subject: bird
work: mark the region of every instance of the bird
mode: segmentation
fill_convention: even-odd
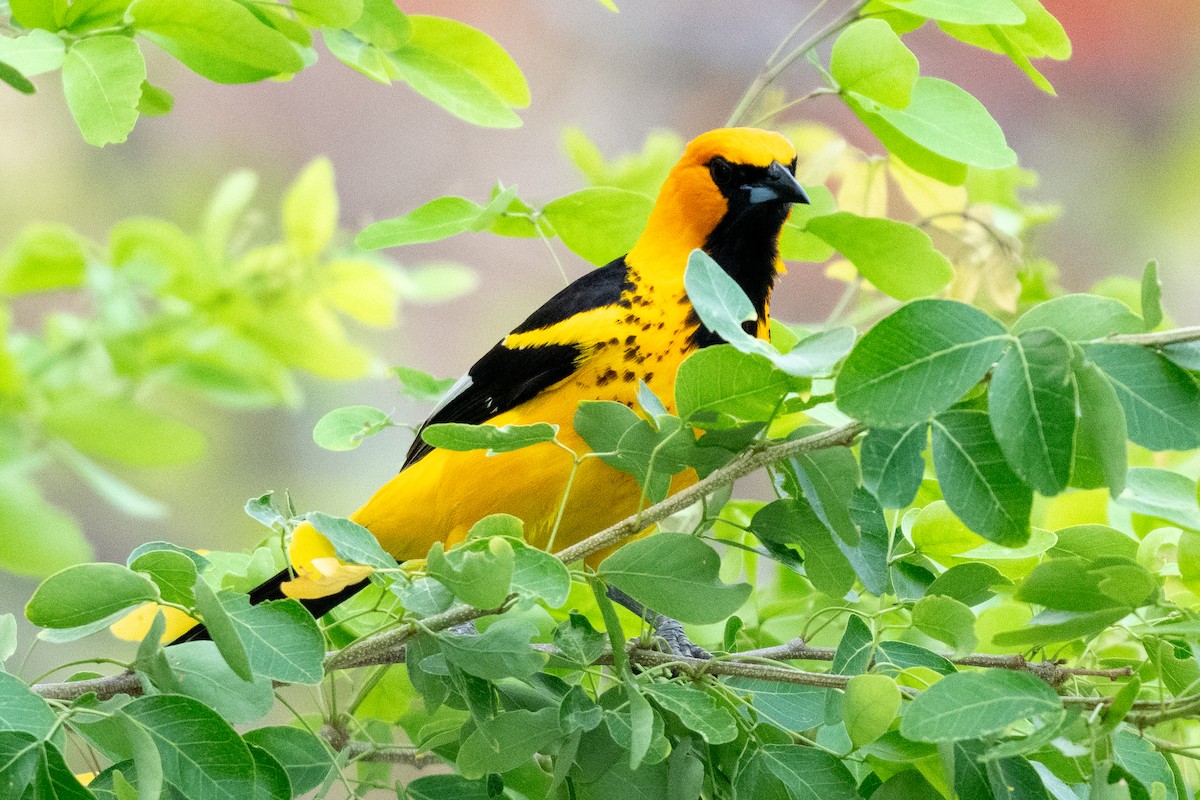
[[[472,526],[485,516],[504,512],[523,520],[527,543],[543,548],[569,546],[637,512],[644,497],[636,478],[597,459],[583,459],[567,487],[575,461],[568,449],[546,442],[489,457],[483,450],[453,451],[432,447],[419,434],[426,426],[449,422],[501,426],[547,422],[558,426],[558,441],[578,454],[590,451],[572,425],[580,400],[609,400],[636,407],[639,387],[643,383],[672,410],[677,366],[694,351],[723,341],[698,318],[685,290],[684,273],[691,252],[702,249],[740,286],[755,307],[756,318],[744,324],[750,334],[769,339],[770,292],[783,268],[777,243],[793,204],[810,202],[795,175],[798,156],[791,142],[779,133],[747,127],[710,130],[693,139],[665,178],[642,233],[628,253],[576,279],[538,308],[471,366],[422,425],[398,472],[348,518],[370,530],[385,550],[401,562],[424,558],[435,541],[447,548],[465,539]],[[297,598],[318,618],[365,586],[368,569],[340,564],[329,541],[305,521],[294,530],[288,550],[290,566],[249,593],[252,604],[285,597]],[[610,590],[611,597],[650,621],[672,649],[687,654],[704,653],[686,640],[678,623],[653,613],[622,592]],[[672,478],[672,494],[698,480],[690,468]],[[201,625],[176,638],[175,643],[209,637]]]

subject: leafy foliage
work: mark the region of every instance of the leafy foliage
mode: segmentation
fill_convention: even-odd
[[[289,79],[317,60],[313,34],[319,34],[330,53],[349,67],[380,83],[405,82],[414,90],[467,122],[493,127],[518,127],[522,122],[513,109],[528,107],[531,95],[523,75],[506,51],[486,33],[449,18],[405,14],[389,0],[306,0],[266,4],[229,0],[56,0],[18,0],[0,7],[6,33],[0,37],[0,80],[28,95],[37,90],[29,78],[60,69],[66,102],[86,142],[97,146],[125,142],[140,116],[168,114],[174,103],[170,93],[148,81],[143,42],[155,45],[203,77],[223,85]]]
[[[361,253],[338,240],[338,203],[331,164],[320,158],[309,165],[286,192],[281,206],[281,237],[266,241],[254,228],[250,206],[257,182],[253,173],[234,173],[217,189],[197,230],[190,232],[165,219],[133,218],[117,223],[104,243],[90,240],[61,225],[35,224],[24,229],[0,255],[0,322],[45,292],[69,292],[80,297],[82,311],[57,313],[47,318],[40,332],[12,331],[0,338],[0,472],[0,569],[42,576],[89,557],[89,547],[75,523],[42,496],[35,480],[39,471],[61,464],[110,505],[137,517],[162,516],[163,505],[141,493],[118,472],[191,463],[206,454],[206,435],[181,413],[183,398],[229,407],[261,408],[300,403],[299,374],[306,373],[332,380],[360,379],[374,368],[373,356],[354,342],[345,320],[372,327],[394,323],[398,301],[434,299],[462,284],[463,268],[442,268],[441,278],[419,282],[381,257]],[[20,544],[29,530],[38,530],[47,551],[34,554]],[[344,422],[327,434],[324,443],[357,441]]]
[[[400,565],[353,521],[254,499],[246,511],[268,529],[254,554],[204,553],[152,542],[121,564],[68,565],[41,584],[25,611],[49,642],[72,641],[107,628],[140,642],[129,673],[35,686],[0,672],[0,784],[19,797],[286,797],[395,791],[388,762],[450,764],[455,773],[419,776],[401,790],[407,798],[1030,798],[1190,798],[1200,680],[1200,508],[1193,473],[1200,417],[1193,330],[1165,331],[1156,263],[1129,287],[1141,308],[1101,294],[1063,294],[1044,263],[1021,256],[1026,233],[1050,215],[1016,196],[1030,180],[984,107],[951,82],[923,76],[903,36],[928,22],[965,43],[1006,56],[1042,90],[1053,91],[1032,60],[1070,55],[1063,29],[1037,0],[875,0],[856,3],[808,40],[782,47],[735,111],[733,122],[778,116],[768,89],[790,63],[811,54],[823,84],[800,100],[836,95],[881,140],[888,158],[870,158],[824,127],[783,125],[801,153],[800,169],[815,202],[791,217],[780,249],[785,259],[822,262],[848,289],[831,320],[794,331],[776,322],[772,344],[743,333],[751,303],[704,253],[691,255],[685,285],[702,322],[729,342],[694,353],[679,369],[673,398],[641,391],[639,409],[602,401],[581,404],[573,425],[597,458],[637,478],[646,502],[636,517],[555,557],[525,542],[522,521],[502,514],[480,520],[461,543],[433,545],[423,562]],[[63,227],[30,229],[6,252],[0,277],[9,294],[86,286],[106,300],[128,291],[162,305],[122,319],[121,343],[159,333],[153,321],[187,303],[177,327],[230,343],[221,379],[200,380],[185,346],[149,366],[116,345],[107,320],[73,319],[52,336],[11,335],[0,379],[13,427],[66,443],[97,486],[119,486],[84,455],[152,464],[189,451],[176,422],[107,395],[73,407],[65,394],[98,367],[62,344],[104,350],[102,386],[132,387],[159,370],[221,401],[287,402],[293,369],[347,378],[348,340],[281,342],[271,334],[296,315],[343,313],[378,322],[381,264],[361,254],[329,254],[337,216],[327,164],[315,163],[284,201],[285,242],[233,256],[227,244],[247,178],[226,184],[197,237],[155,220],[124,223],[103,252]],[[485,203],[445,196],[360,233],[361,247],[414,245],[468,232],[558,240],[596,264],[627,247],[682,142],[674,134],[654,134],[642,153],[608,162],[578,130],[564,144],[589,185],[535,207],[498,183]],[[453,21],[403,16],[386,2],[295,3],[254,19],[319,21],[331,51],[375,79],[399,78],[479,124],[499,124],[528,97],[492,42]],[[314,525],[372,586],[317,622],[294,600],[251,606],[245,592],[285,566],[284,543],[302,521]],[[128,14],[138,30],[208,78],[267,68],[271,47],[238,57],[205,43],[201,5],[138,0]],[[421,434],[434,447],[504,453],[547,442],[571,450],[552,424],[518,426],[436,425]],[[682,623],[715,657],[707,662],[662,652],[644,620],[617,610],[604,591],[611,587]],[[319,445],[343,451],[397,425],[381,410],[360,406],[330,412],[313,433]],[[32,0],[12,0],[13,14],[38,37],[22,46],[53,64],[59,11]],[[274,682],[330,686],[288,725],[265,724]],[[0,499],[1,519],[32,520],[51,535],[63,523],[50,511],[23,518],[19,499],[38,496],[28,480]],[[733,480],[764,467],[777,497],[769,503],[731,498]],[[297,270],[323,288],[314,296],[284,282],[285,311],[254,291]],[[67,769],[68,743],[107,765],[84,790]],[[663,502],[675,475],[705,475],[710,494],[687,488],[688,511]],[[433,401],[449,384],[402,367],[404,392]],[[203,620],[214,640],[162,648],[191,619]],[[153,426],[172,448],[103,436]],[[243,303],[209,308],[214,283],[235,286]],[[16,650],[15,628],[0,618],[0,663]],[[238,366],[258,377],[274,365],[273,384],[223,377]],[[110,4],[76,2],[61,12],[80,20]],[[77,58],[117,45],[96,36]],[[812,54],[836,36],[827,68]],[[653,523],[662,530],[613,548]],[[145,500],[109,489],[131,508]],[[580,559],[604,552],[595,570]]]

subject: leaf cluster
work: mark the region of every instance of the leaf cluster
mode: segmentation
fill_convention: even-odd
[[[0,20],[0,81],[27,95],[37,91],[30,77],[60,70],[65,100],[86,142],[98,146],[125,141],[141,115],[169,114],[175,101],[169,92],[149,81],[142,46],[152,44],[204,78],[224,85],[289,79],[317,61],[316,40],[320,39],[335,58],[374,81],[389,84],[398,80],[463,120],[488,127],[514,127],[522,124],[514,109],[526,108],[531,100],[524,76],[505,50],[487,34],[456,20],[428,15],[406,15],[389,0],[302,0],[263,4],[247,0],[18,0],[5,4]]]

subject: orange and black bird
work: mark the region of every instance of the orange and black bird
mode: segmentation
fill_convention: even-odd
[[[701,323],[685,292],[684,273],[691,251],[702,248],[736,281],[757,309],[756,335],[767,339],[770,292],[782,269],[777,242],[793,203],[810,202],[795,177],[796,153],[790,141],[776,133],[746,127],[708,131],[691,141],[663,184],[642,235],[626,255],[573,281],[517,326],[468,370],[423,425],[452,422],[501,426],[547,422],[559,426],[559,440],[578,453],[590,450],[573,428],[573,417],[582,400],[612,400],[634,407],[640,380],[662,399],[673,398],[677,367],[691,351],[722,341]],[[450,546],[463,540],[471,527],[487,514],[506,513],[524,520],[527,541],[546,548],[557,520],[554,549],[568,546],[637,512],[643,493],[634,477],[595,459],[583,460],[567,492],[574,459],[563,449],[548,442],[489,457],[482,451],[450,451],[431,447],[417,435],[399,472],[349,518],[366,527],[397,560],[422,559],[436,540]],[[366,585],[361,573],[338,568],[332,545],[307,523],[295,529],[289,550],[291,566],[251,592],[252,603],[286,596],[298,598],[318,617]],[[650,613],[648,617],[674,648],[690,648],[677,623]],[[689,469],[673,478],[671,492],[697,480]],[[614,598],[641,615],[648,612],[630,598],[614,592]],[[202,628],[194,628],[177,641],[206,637]]]

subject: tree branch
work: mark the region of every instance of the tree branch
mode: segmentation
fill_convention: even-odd
[[[867,428],[860,423],[852,422],[842,426],[798,439],[776,443],[745,451],[730,462],[691,486],[642,511],[555,554],[563,562],[569,564],[601,551],[637,534],[654,524],[698,501],[707,494],[763,467],[798,454],[840,445],[848,445]]]

